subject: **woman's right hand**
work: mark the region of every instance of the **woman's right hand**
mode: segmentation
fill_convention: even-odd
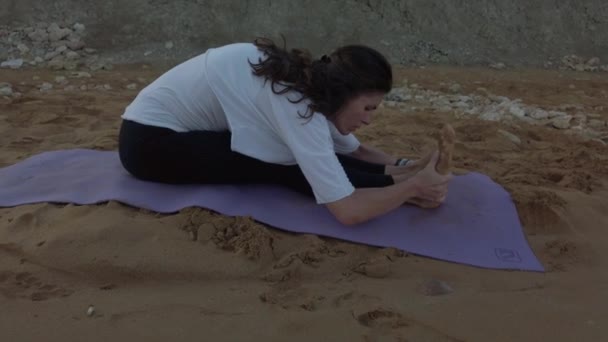
[[[452,177],[452,174],[442,175],[436,171],[436,165],[439,158],[439,152],[435,150],[428,164],[420,171],[413,176],[416,186],[416,197],[425,200],[438,203],[443,202],[447,194],[448,184]]]

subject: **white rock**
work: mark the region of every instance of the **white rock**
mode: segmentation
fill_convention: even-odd
[[[37,55],[34,59],[34,62],[39,63],[45,62],[44,61],[44,59],[42,57],[38,56]]]
[[[111,85],[107,84],[104,84],[103,87],[103,89],[107,90],[111,90],[112,89]]]
[[[518,105],[511,104],[509,108],[509,113],[514,116],[519,118],[523,118],[525,115],[525,111]]]
[[[79,72],[73,72],[69,74],[69,77],[74,78],[91,78],[91,74],[87,72],[83,72],[81,71]]]
[[[165,43],[165,48],[168,49],[172,49],[174,47],[174,43],[171,41]]]
[[[69,40],[66,44],[66,46],[70,49],[74,51],[80,50],[84,48],[85,44],[83,41],[79,40]]]
[[[148,56],[152,54],[154,52],[149,50],[147,51],[145,51],[143,55],[146,56]]]
[[[47,91],[49,91],[53,89],[53,85],[51,83],[45,82],[39,86],[39,90],[42,92]]]
[[[90,54],[94,54],[96,51],[96,49],[90,48],[86,48],[84,49],[85,53]]]
[[[59,76],[55,77],[55,82],[58,83],[62,83],[66,82],[66,77],[64,76]]]
[[[130,90],[134,90],[137,89],[137,85],[136,83],[133,83],[126,85],[126,88]]]
[[[587,67],[588,66],[593,67],[599,67],[600,63],[600,59],[598,57],[594,57],[590,59],[586,62]]]
[[[504,63],[500,62],[498,63],[496,63],[490,64],[490,68],[494,69],[501,70],[506,68],[506,65]]]
[[[60,56],[58,56],[47,63],[47,66],[55,70],[61,70],[65,68],[65,60]]]
[[[602,65],[601,67],[600,65],[600,70],[605,71],[603,72],[608,72],[608,65]]]
[[[81,85],[79,89],[83,91],[86,91],[88,89],[87,86],[88,85]]]
[[[65,52],[68,51],[68,47],[65,45],[58,45],[55,50],[55,52],[59,53],[60,54]]]
[[[517,136],[512,133],[509,132],[501,129],[499,129],[498,132],[514,143],[518,145],[521,144],[521,139]]]
[[[84,24],[79,23],[75,23],[72,28],[76,33],[80,34],[84,33],[84,32],[86,28]]]
[[[30,50],[30,48],[26,45],[22,43],[19,43],[17,46],[17,48],[20,52],[21,54],[25,54],[29,52]]]
[[[87,310],[86,314],[88,315],[86,316],[92,317],[95,313],[95,309],[93,305],[90,305]]]
[[[568,114],[563,112],[555,111],[550,111],[548,112],[549,118],[563,117],[568,116]]]
[[[453,93],[457,93],[461,91],[462,89],[461,85],[457,84],[459,83],[453,83],[449,88],[449,90]]]
[[[572,119],[572,116],[568,115],[564,116],[562,116],[552,119],[551,124],[554,127],[560,129],[566,129],[570,128],[570,123]]]
[[[549,118],[549,113],[544,110],[540,109],[534,109],[528,113],[528,117],[529,116],[534,119],[539,120],[541,120]]]
[[[66,85],[68,86],[64,87],[64,91],[73,91],[77,88],[73,85]]]
[[[588,125],[590,128],[597,129],[602,129],[606,128],[607,123],[604,121],[597,119],[591,119],[590,121],[589,119]]]
[[[0,96],[10,96],[13,94],[12,85],[8,83],[0,83]]]
[[[19,59],[13,59],[5,61],[1,63],[0,62],[0,67],[3,68],[7,68],[16,69],[20,68],[23,64],[24,60],[21,58],[17,58]]]
[[[48,41],[49,37],[48,33],[43,29],[36,29],[36,30],[28,34],[28,36],[33,42],[37,42],[39,43]]]
[[[80,58],[80,56],[77,52],[73,51],[68,51],[63,55],[69,60],[74,60]]]

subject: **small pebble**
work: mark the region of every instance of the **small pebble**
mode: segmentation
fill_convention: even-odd
[[[88,315],[86,316],[92,317],[95,313],[95,309],[93,305],[90,305],[87,310],[86,314]]]

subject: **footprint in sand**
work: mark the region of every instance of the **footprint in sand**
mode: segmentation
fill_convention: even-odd
[[[58,286],[53,284],[46,283],[29,272],[15,272],[7,271],[0,273],[0,291],[6,298],[19,298],[28,299],[32,301],[44,301],[53,298],[62,298],[70,296],[73,292],[73,291]]]
[[[379,308],[358,314],[352,313],[358,323],[370,329],[370,334],[365,336],[367,340],[375,340],[382,337],[383,338],[390,337],[397,340],[416,341],[442,341],[459,342],[464,340],[452,337],[434,328],[407,317],[398,312],[388,309]]]

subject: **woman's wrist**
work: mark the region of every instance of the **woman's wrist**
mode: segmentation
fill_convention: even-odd
[[[394,165],[397,166],[406,166],[410,160],[411,159],[403,158],[398,158],[395,163]]]

